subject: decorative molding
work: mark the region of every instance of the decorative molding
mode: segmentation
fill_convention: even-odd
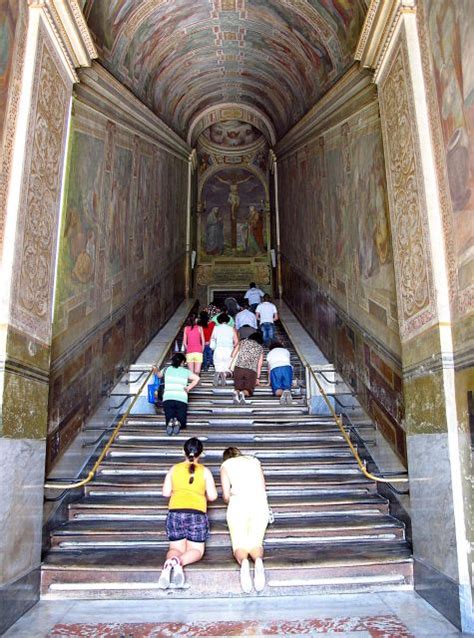
[[[103,117],[115,122],[128,129],[134,134],[138,133],[153,143],[162,146],[187,162],[191,149],[184,140],[169,127],[144,104],[128,89],[99,64],[94,61],[90,68],[80,69],[79,74],[80,83],[75,87],[75,95],[83,106],[92,109]]]
[[[366,106],[376,102],[376,89],[372,82],[372,75],[367,71],[361,69],[355,63],[318,102],[277,144],[275,150],[278,157],[288,154],[302,144],[306,144],[312,139],[319,136],[322,130],[326,132]]]
[[[88,27],[77,0],[27,0],[31,9],[41,9],[52,31],[68,65],[73,81],[78,81],[76,68],[90,66],[93,59],[99,57],[88,28]]]
[[[377,72],[393,37],[399,18],[402,13],[415,11],[416,4],[416,0],[372,0],[368,10],[356,50],[354,58],[361,63],[362,67],[371,69]]]
[[[432,263],[426,231],[426,205],[417,128],[410,82],[411,77],[407,57],[406,42],[404,37],[397,44],[379,87],[381,119],[383,132],[393,245],[401,341],[407,341],[426,328],[435,319],[433,285],[431,272],[427,264]]]
[[[70,81],[44,26],[39,25],[38,44],[35,66],[36,71],[32,95],[32,105],[28,127],[30,144],[25,163],[17,240],[17,247],[14,268],[15,276],[13,285],[11,309],[12,325],[47,345],[51,339],[51,311],[55,257],[57,240],[62,168],[65,151],[66,122],[68,113],[70,90]]]

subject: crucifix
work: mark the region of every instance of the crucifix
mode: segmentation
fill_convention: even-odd
[[[237,174],[230,174],[230,179],[224,179],[218,175],[216,175],[217,179],[221,182],[229,185],[228,203],[230,204],[231,220],[231,247],[233,251],[236,251],[237,245],[237,214],[240,203],[240,199],[238,191],[238,185],[250,180],[251,175],[239,180]]]

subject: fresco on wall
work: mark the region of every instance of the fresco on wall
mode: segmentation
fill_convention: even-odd
[[[279,173],[281,198],[280,214],[282,233],[282,253],[294,266],[325,287],[329,294],[344,308],[350,299],[357,321],[366,326],[369,317],[376,337],[389,345],[392,339],[387,329],[396,330],[396,301],[394,271],[389,225],[382,140],[379,124],[361,119],[346,122],[323,138],[312,141],[297,154],[281,160]],[[299,242],[290,241],[284,230],[288,226],[303,239]]]
[[[177,2],[154,2],[142,0],[92,0],[85,6],[89,26],[102,53],[101,59],[107,68],[176,131],[185,134],[196,115],[207,108],[223,102],[240,102],[256,107],[273,121],[280,136],[299,119],[352,63],[352,54],[363,23],[366,9],[364,0],[322,0],[294,5],[286,0],[246,0],[243,11],[239,2],[211,2],[204,0],[181,0]]]
[[[71,135],[67,177],[68,183],[66,194],[61,249],[59,254],[58,271],[58,298],[60,302],[88,289],[94,279],[97,256],[98,234],[101,221],[101,196],[104,150],[104,141],[76,130],[72,130]]]
[[[202,193],[203,215],[201,245],[201,256],[255,256],[266,252],[265,222],[263,211],[265,196],[265,190],[260,180],[250,172],[244,169],[218,171],[206,181]]]
[[[471,285],[474,280],[474,223],[473,219],[474,205],[474,3],[470,0],[426,0],[428,21],[437,94],[446,155],[446,162],[451,199],[455,218],[454,222],[457,250],[459,287],[463,289]]]
[[[53,327],[51,396],[48,432],[48,465],[52,464],[70,442],[74,434],[117,378],[123,366],[127,366],[169,317],[184,296],[184,261],[188,165],[185,147],[181,158],[169,153],[164,145],[159,147],[116,123],[106,122],[103,117],[83,108],[81,102],[75,98],[73,106],[58,261],[57,289]]]
[[[6,113],[9,86],[12,70],[12,66],[14,51],[14,44],[15,32],[19,11],[19,5],[18,0],[0,0],[0,144],[3,137],[4,118]]]
[[[204,131],[202,135],[211,143],[220,147],[227,148],[232,148],[246,146],[251,144],[263,136],[255,127],[248,123],[237,120],[221,121],[213,124]]]

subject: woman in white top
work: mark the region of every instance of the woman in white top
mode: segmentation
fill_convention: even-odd
[[[214,385],[225,385],[226,376],[230,371],[230,364],[234,353],[234,349],[238,346],[239,341],[237,331],[228,325],[230,319],[227,314],[221,313],[217,319],[217,325],[212,334],[210,345],[211,349],[214,351],[213,358],[215,370]]]
[[[272,341],[269,347],[269,352],[267,355],[267,361],[270,373],[270,382],[274,396],[280,397],[280,403],[291,403],[292,399],[291,395],[291,391],[293,375],[293,369],[290,362],[290,353],[280,342]]]
[[[265,575],[263,563],[263,540],[269,520],[269,512],[264,475],[259,460],[252,456],[243,455],[239,449],[234,447],[228,447],[223,454],[223,462],[220,473],[224,501],[228,503],[227,516],[227,521],[231,537],[234,556],[241,567],[240,572],[240,581],[243,592],[250,593],[252,589],[249,556],[255,562],[254,585],[256,591],[262,591],[265,586]]]

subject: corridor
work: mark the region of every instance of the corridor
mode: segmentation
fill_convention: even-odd
[[[80,623],[88,602],[123,600],[135,620],[134,599],[165,601],[155,585],[167,544],[163,525],[167,502],[159,494],[167,465],[180,457],[184,433],[168,438],[161,413],[155,413],[144,396],[151,367],[169,361],[191,309],[234,298],[240,303],[249,288],[274,300],[283,319],[277,328],[290,349],[296,378],[291,404],[281,405],[264,385],[249,404],[233,405],[231,383],[215,389],[207,372],[190,398],[189,431],[204,437],[209,466],[216,476],[224,443],[239,443],[263,462],[276,518],[267,533],[268,583],[248,621],[259,621],[258,609],[274,610],[291,593],[299,610],[307,597],[318,611],[327,596],[376,596],[376,614],[389,615],[391,591],[397,621],[411,627],[407,604],[437,623],[439,614],[460,631],[474,632],[473,582],[472,451],[474,429],[474,0],[0,0],[0,585],[0,634],[29,612]],[[213,530],[206,558],[189,569],[189,589],[172,593],[180,610],[197,608],[199,591],[213,611],[220,600],[245,613],[221,503],[209,507]],[[306,614],[302,633],[313,631],[325,616]],[[379,631],[367,624],[353,631],[373,636]],[[344,598],[352,615],[361,598]],[[166,610],[155,621],[172,622]],[[334,618],[345,619],[338,602]]]

